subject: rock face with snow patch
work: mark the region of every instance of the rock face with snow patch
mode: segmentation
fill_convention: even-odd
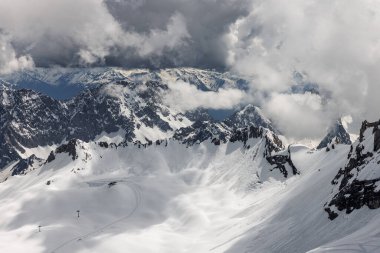
[[[124,82],[117,84],[109,84],[86,90],[69,101],[60,101],[30,90],[15,90],[4,86],[0,91],[0,140],[2,144],[0,148],[0,169],[12,161],[21,159],[26,148],[58,144],[65,140],[76,138],[85,141],[93,140],[102,133],[108,134],[119,131],[123,132],[126,141],[138,140],[144,142],[148,140],[153,140],[170,137],[172,132],[177,128],[190,125],[191,121],[183,115],[172,110],[162,103],[160,93],[168,87],[164,84],[148,80],[146,83],[138,85],[134,83]]]
[[[379,166],[380,162],[379,143],[379,128],[380,122],[369,123],[365,121],[362,125],[359,140],[352,145],[348,157],[348,161],[344,168],[341,168],[338,173],[332,181],[332,184],[336,186],[334,190],[334,194],[329,202],[325,204],[325,210],[329,215],[329,219],[335,219],[340,211],[344,211],[348,214],[355,210],[366,206],[371,209],[375,209],[380,207],[380,171]]]
[[[210,121],[202,121],[200,120],[195,122],[195,123],[188,127],[181,128],[176,131],[173,136],[173,139],[177,140],[184,144],[191,145],[198,144],[203,142],[207,140],[211,140],[215,144],[219,145],[221,142],[226,143],[229,138],[231,134],[231,130],[222,123]]]
[[[249,138],[264,138],[263,129],[267,129],[274,133],[276,131],[269,119],[266,118],[258,107],[249,104],[241,110],[236,112],[221,122],[213,120],[205,111],[197,110],[197,117],[194,117],[194,112],[188,116],[192,119],[197,119],[191,126],[177,130],[174,135],[174,139],[182,141],[183,143],[190,144],[200,143],[208,139],[213,140],[214,143],[225,143],[228,141],[234,142],[239,141],[246,143]],[[281,143],[281,142],[276,135],[277,142]]]
[[[11,170],[12,173],[11,174],[12,176],[19,175],[23,175],[28,173],[28,172],[40,167],[43,163],[43,159],[36,157],[34,154],[29,157],[24,159],[22,159],[13,166]]]
[[[78,158],[77,151],[76,153],[77,140],[75,139],[71,139],[67,144],[63,144],[57,148],[55,152],[58,154],[61,153],[68,153],[69,156],[74,160]]]
[[[241,128],[246,126],[253,125],[257,127],[260,126],[272,130],[270,131],[275,131],[275,129],[269,119],[265,117],[260,108],[257,107],[253,105],[249,104],[240,111],[236,112],[225,121],[226,125],[233,127]]]
[[[296,175],[300,173],[292,161],[289,149],[285,149],[284,145],[275,132],[265,127],[268,124],[261,125],[255,121],[243,121],[239,124],[232,124],[233,121],[229,118],[223,122],[201,121],[195,122],[192,126],[177,130],[173,137],[175,139],[186,145],[193,145],[201,143],[208,140],[215,145],[231,142],[231,143],[240,142],[244,148],[249,149],[251,148],[251,141],[256,140],[263,143],[264,147],[260,154],[256,154],[255,157],[258,155],[265,159],[270,166],[270,171],[278,170],[283,176],[285,178],[291,175]],[[243,112],[239,112],[231,116],[234,120],[237,114],[241,115],[247,112],[244,108]]]
[[[317,149],[321,149],[329,146],[330,145],[341,144],[345,144],[349,145],[352,144],[350,137],[350,136],[347,131],[344,127],[341,120],[340,119],[335,122],[335,124],[329,129],[328,133],[320,143],[317,147]]]
[[[286,179],[289,175],[295,175],[300,174],[300,173],[295,166],[291,158],[291,153],[289,147],[288,147],[287,151],[283,154],[267,155],[265,156],[267,161],[272,165],[273,165],[272,171],[276,169],[278,169],[283,175]]]

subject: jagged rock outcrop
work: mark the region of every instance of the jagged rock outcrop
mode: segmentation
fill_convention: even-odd
[[[177,130],[173,136],[173,139],[182,141],[184,143],[191,145],[202,142],[208,139],[212,140],[212,142],[217,144],[224,143],[228,141],[233,142],[239,141],[245,144],[249,138],[264,138],[264,129],[268,129],[272,132],[276,132],[276,131],[269,119],[266,118],[258,107],[252,105],[248,105],[241,110],[236,112],[222,122],[215,121],[205,110],[200,109],[186,114],[190,119],[194,119],[199,118],[190,126]],[[275,134],[277,142],[281,142],[276,135]]]
[[[265,157],[268,162],[269,163],[274,166],[271,170],[274,171],[272,170],[278,169],[283,175],[286,179],[288,177],[290,172],[294,175],[300,174],[300,173],[295,166],[291,158],[290,146],[289,146],[285,154],[266,155]]]
[[[247,141],[252,138],[264,138],[265,136],[265,130],[264,128],[259,126],[259,127],[252,125],[251,126],[237,129],[231,134],[230,141],[233,142],[239,141],[244,143],[245,146],[247,142]]]
[[[366,206],[371,209],[375,209],[380,207],[380,192],[379,188],[380,182],[380,171],[379,166],[380,162],[379,145],[379,129],[380,121],[371,123],[364,121],[361,128],[359,140],[352,145],[348,157],[348,161],[344,168],[341,168],[331,183],[336,186],[334,190],[334,194],[329,202],[325,204],[325,211],[328,213],[331,220],[335,219],[340,211],[344,211],[348,214],[355,210]]]
[[[68,142],[69,143],[63,144],[56,149],[55,152],[57,154],[64,153],[68,153],[69,157],[70,155],[73,161],[74,160],[78,158],[77,151],[76,153],[77,140],[75,139],[73,139]]]
[[[173,136],[173,139],[179,141],[184,144],[191,145],[198,144],[203,142],[207,140],[211,140],[215,144],[219,145],[222,141],[224,144],[229,138],[231,134],[231,130],[226,126],[222,123],[209,121],[197,121],[189,127],[182,128],[176,131]]]
[[[43,159],[36,157],[34,154],[29,157],[24,159],[22,159],[13,166],[11,170],[12,173],[11,174],[12,176],[19,175],[23,175],[37,168],[42,165],[43,161]]]

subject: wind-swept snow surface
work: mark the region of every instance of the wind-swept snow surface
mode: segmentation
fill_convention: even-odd
[[[262,139],[250,139],[247,144],[250,148],[242,147],[241,143],[213,144],[208,141],[188,147],[175,141],[139,148],[134,145],[122,147],[111,146],[105,147],[99,143],[77,142],[74,157],[66,153],[58,153],[40,168],[21,176],[10,177],[0,185],[0,212],[2,216],[0,227],[0,252],[67,252],[271,252],[305,252],[319,247],[322,251],[330,247],[322,245],[338,245],[337,250],[342,249],[346,238],[352,243],[344,249],[367,248],[366,241],[371,245],[380,244],[374,241],[376,232],[365,234],[367,224],[379,224],[378,213],[365,209],[357,210],[348,216],[341,215],[331,222],[323,208],[332,189],[329,183],[346,160],[349,146],[339,145],[332,151],[312,151],[302,146],[294,146],[289,149],[294,163],[301,173],[286,180],[277,169],[270,172],[270,167],[258,153],[262,148]],[[356,241],[348,239],[358,232],[364,240]]]

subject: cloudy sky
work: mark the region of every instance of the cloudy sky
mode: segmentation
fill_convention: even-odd
[[[263,107],[264,111],[292,135],[303,134],[314,128],[323,129],[334,118],[350,115],[358,122],[365,118],[372,120],[380,118],[378,111],[380,104],[380,73],[378,69],[380,57],[380,2],[375,0],[294,0],[288,1],[272,0],[44,0],[0,0],[0,72],[10,72],[14,70],[33,67],[120,66],[132,68],[143,67],[155,68],[187,66],[231,71],[249,77],[253,87],[247,97]],[[304,82],[318,84],[329,99],[313,94],[291,94],[286,92],[294,83],[294,73],[301,73]],[[303,128],[298,127],[302,120]]]

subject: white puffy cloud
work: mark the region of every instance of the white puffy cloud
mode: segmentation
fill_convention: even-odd
[[[5,74],[10,73],[17,70],[24,69],[32,68],[34,65],[34,63],[32,59],[29,55],[25,55],[17,56],[15,51],[9,41],[9,36],[4,35],[0,34],[0,74]]]
[[[12,41],[19,48],[31,52],[41,65],[52,63],[55,64],[60,63],[64,65],[77,64],[87,65],[97,63],[104,64],[106,57],[116,54],[122,54],[124,50],[132,50],[135,54],[145,57],[153,55],[160,55],[164,49],[171,49],[183,43],[183,39],[187,38],[188,34],[185,20],[180,13],[175,13],[170,17],[166,27],[162,29],[153,28],[145,33],[124,30],[119,22],[110,13],[103,0],[4,0],[0,2],[0,29],[12,35]]]
[[[321,136],[330,122],[326,120],[328,118],[326,113],[322,109],[322,101],[319,95],[309,93],[301,94],[285,94],[273,93],[265,102],[263,106],[264,111],[287,136],[300,139],[304,138],[306,136],[310,138],[316,138]]]
[[[354,1],[334,0],[312,0],[308,1],[300,0],[287,1],[265,0],[251,0],[252,6],[249,15],[242,17],[230,26],[230,30],[224,37],[225,43],[229,45],[228,60],[231,68],[238,72],[252,77],[253,88],[263,92],[270,93],[274,92],[281,93],[287,91],[293,83],[292,76],[295,71],[302,73],[307,82],[316,83],[330,94],[329,103],[322,103],[320,108],[312,111],[318,112],[329,111],[330,120],[341,115],[351,114],[357,122],[366,118],[370,120],[378,119],[380,115],[377,109],[380,105],[378,97],[380,93],[380,73],[377,69],[380,61],[380,2],[371,0]],[[292,110],[288,110],[290,118],[293,111],[300,116],[299,122],[304,121],[304,110],[308,111],[309,106],[289,99],[293,96],[285,95],[277,95],[278,102],[271,101],[264,106],[274,106],[266,110],[273,113],[281,100],[285,106],[291,106]],[[285,126],[284,121],[291,125],[294,120],[288,120],[284,117],[278,124],[290,131],[289,126]],[[304,124],[305,132],[311,130],[310,125]],[[306,95],[306,101],[311,96]],[[315,123],[314,119],[308,119]]]
[[[171,107],[177,109],[181,111],[193,110],[198,108],[221,109],[229,109],[235,107],[240,104],[244,102],[246,98],[246,94],[242,91],[238,89],[226,88],[228,89],[220,88],[217,92],[211,91],[204,91],[200,90],[195,86],[182,81],[175,82],[169,82],[169,92],[164,94],[164,102]]]
[[[173,48],[179,45],[185,41],[182,39],[189,37],[187,30],[186,23],[183,16],[179,13],[175,13],[170,19],[167,25],[166,30],[159,30],[155,29],[151,30],[148,35],[143,35],[136,33],[126,32],[122,38],[125,46],[132,46],[136,48],[138,52],[141,56],[146,56],[151,54],[155,54],[160,55],[165,48]]]

